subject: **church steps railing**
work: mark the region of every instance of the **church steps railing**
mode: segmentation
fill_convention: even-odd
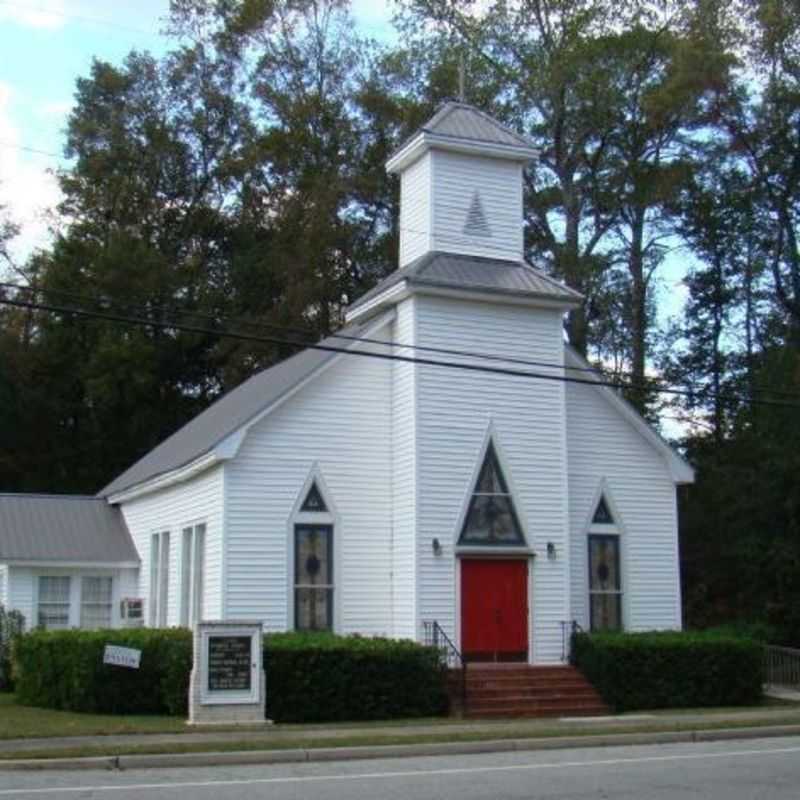
[[[435,649],[439,655],[441,663],[449,669],[460,671],[460,682],[461,710],[462,714],[466,714],[467,708],[467,661],[436,620],[423,621],[424,641],[426,645]]]
[[[585,631],[575,619],[571,620],[564,620],[560,621],[561,630],[562,650],[561,659],[563,663],[569,663],[571,659],[572,649],[572,644],[573,636],[577,633],[582,633]]]

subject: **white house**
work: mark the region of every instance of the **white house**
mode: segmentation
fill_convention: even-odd
[[[53,626],[110,624],[189,625],[199,619],[252,619],[271,631],[304,628],[421,639],[424,621],[436,621],[461,650],[476,660],[554,663],[562,658],[562,623],[575,620],[585,628],[681,628],[676,486],[694,480],[689,466],[564,342],[563,317],[581,297],[523,260],[522,172],[536,154],[529,142],[471,106],[450,102],[392,156],[386,167],[401,180],[399,269],[347,309],[347,327],[322,343],[248,379],[111,482],[96,498],[0,496],[0,601],[23,612],[31,624]]]

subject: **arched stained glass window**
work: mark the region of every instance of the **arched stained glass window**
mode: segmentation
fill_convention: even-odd
[[[504,546],[525,544],[512,498],[492,444],[490,443],[473,492],[464,524],[460,535],[459,544],[492,545]]]

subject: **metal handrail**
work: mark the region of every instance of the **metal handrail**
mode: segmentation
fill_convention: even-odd
[[[800,650],[792,648],[769,645],[764,645],[764,672],[765,682],[769,685],[775,686],[800,687]]]
[[[560,620],[562,644],[562,652],[561,659],[563,663],[569,662],[572,650],[572,637],[577,633],[582,633],[585,631],[575,619],[571,620]]]
[[[466,679],[467,667],[467,661],[436,620],[423,621],[423,627],[425,644],[435,649],[439,655],[440,660],[443,665],[451,669],[461,669],[461,691],[462,713],[466,713],[467,703]]]

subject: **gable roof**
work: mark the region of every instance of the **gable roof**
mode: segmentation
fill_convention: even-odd
[[[100,491],[99,497],[107,497],[184,466],[209,452],[222,441],[294,388],[314,372],[340,353],[310,348],[302,351],[271,367],[257,373],[223,396],[150,451]],[[336,337],[359,337],[367,327],[376,324],[373,320],[368,323],[352,325],[342,329],[335,336],[324,339],[319,346],[334,347],[343,350],[355,346],[354,342],[346,343]]]
[[[121,513],[101,499],[86,496],[30,494],[0,494],[0,562],[139,563],[139,558]]]
[[[524,262],[477,256],[473,256],[434,251],[419,257],[401,269],[395,271],[348,307],[348,315],[391,287],[404,281],[413,286],[454,289],[520,297],[539,298],[573,304],[581,302],[581,295],[540,270]]]
[[[604,379],[579,352],[569,344],[565,344],[565,364],[588,371],[581,373],[581,381],[597,381],[596,388],[610,405],[627,420],[648,443],[664,458],[672,478],[676,484],[684,484],[693,483],[695,479],[694,470],[690,465],[641,415],[635,408],[616,391],[600,382]]]

